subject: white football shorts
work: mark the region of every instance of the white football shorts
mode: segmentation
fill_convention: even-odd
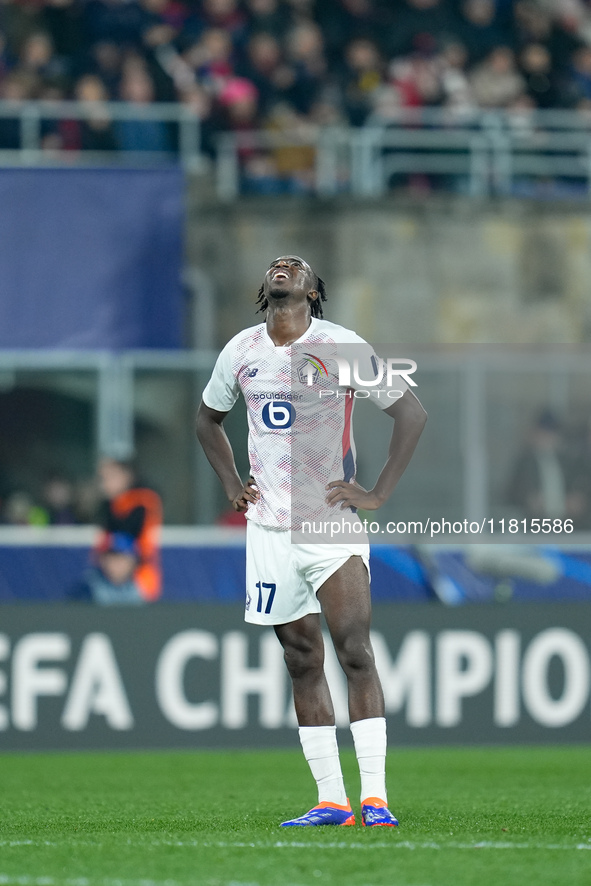
[[[316,594],[325,581],[333,574],[352,556],[361,556],[369,574],[369,543],[333,544],[292,544],[290,531],[269,528],[247,521],[246,569],[246,593],[245,622],[263,625],[285,624],[321,610]]]

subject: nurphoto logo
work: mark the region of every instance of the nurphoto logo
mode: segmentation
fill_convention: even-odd
[[[388,386],[394,385],[394,377],[401,378],[410,386],[417,386],[416,382],[409,376],[417,370],[417,364],[414,360],[403,358],[382,358],[372,356],[371,361],[375,374],[373,379],[364,379],[360,378],[359,359],[355,358],[351,361],[339,356],[333,357],[338,365],[339,375],[339,385],[347,387],[351,386],[351,370],[350,361],[353,365],[353,380],[358,386],[371,387],[381,385],[386,372],[386,382]]]
[[[381,358],[372,355],[371,362],[373,377],[369,379],[362,379],[358,358],[348,359],[335,355],[331,358],[337,363],[338,371],[338,382],[340,386],[349,387],[357,385],[363,387],[375,387],[381,385],[386,375],[386,385],[392,386],[395,378],[402,378],[411,388],[418,385],[410,376],[418,369],[416,361],[405,358]],[[310,387],[316,383],[322,374],[328,378],[329,374],[325,363],[315,355],[305,353],[306,361],[297,369],[298,377],[300,382]]]

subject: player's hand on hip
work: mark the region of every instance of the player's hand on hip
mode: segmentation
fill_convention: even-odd
[[[373,491],[368,491],[355,482],[350,482],[343,480],[339,480],[330,482],[325,489],[329,490],[326,501],[330,506],[334,506],[340,503],[340,509],[344,510],[351,507],[360,508],[364,510],[375,510],[379,508],[382,503],[378,498]]]
[[[232,500],[232,506],[236,512],[245,512],[248,508],[249,504],[255,504],[260,498],[260,493],[255,483],[254,478],[249,477],[239,494]]]

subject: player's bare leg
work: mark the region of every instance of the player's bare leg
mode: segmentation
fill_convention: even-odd
[[[361,796],[363,825],[396,826],[398,822],[388,809],[385,781],[386,727],[383,692],[377,671],[370,639],[371,607],[369,576],[362,558],[353,556],[342,566],[319,588],[317,595],[323,609],[339,661],[347,677],[350,721],[361,777]]]
[[[305,756],[318,787],[318,805],[299,818],[284,822],[283,826],[349,825],[356,822],[345,791],[338,750],[334,712],[329,690],[324,671],[324,646],[319,615],[310,614],[294,622],[275,626],[276,633],[283,647],[286,664],[292,680],[295,707],[299,725],[299,736]]]
[[[369,579],[366,567],[361,557],[351,557],[318,590],[317,597],[321,604],[339,661],[347,677],[348,687],[349,714],[351,722],[369,718],[384,717],[384,697],[376,668],[370,639],[371,605]]]
[[[284,658],[292,682],[295,707],[299,726],[307,726],[334,725],[335,721],[332,702],[324,671],[324,645],[319,614],[309,614],[298,620],[287,624],[275,626],[275,632],[284,650]]]

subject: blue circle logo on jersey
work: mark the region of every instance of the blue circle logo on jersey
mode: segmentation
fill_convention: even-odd
[[[296,411],[293,405],[289,402],[275,400],[265,403],[262,410],[262,418],[266,426],[271,429],[285,429],[291,427],[296,417]]]

